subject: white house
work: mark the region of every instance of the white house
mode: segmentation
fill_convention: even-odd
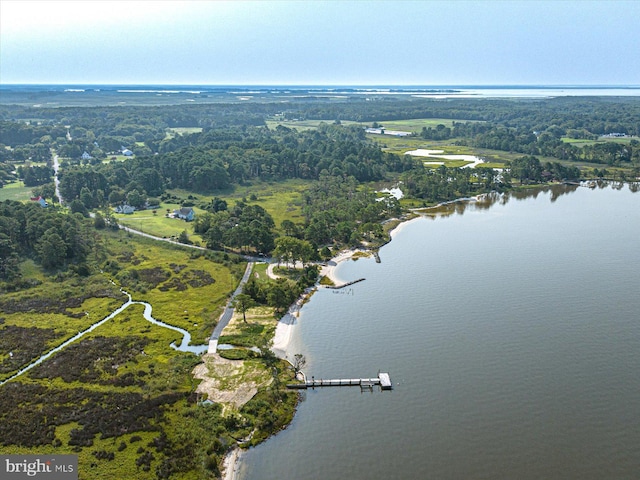
[[[182,207],[182,208],[175,210],[174,211],[174,217],[184,220],[188,222],[193,220],[195,216],[195,213],[193,209],[189,207]]]
[[[126,204],[124,205],[120,205],[115,208],[115,213],[124,214],[133,214],[135,210],[135,207]]]

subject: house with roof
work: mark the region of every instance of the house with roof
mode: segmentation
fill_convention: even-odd
[[[36,202],[38,202],[42,208],[44,208],[48,207],[48,204],[45,199],[41,196],[36,196],[38,197],[31,197],[30,200]]]
[[[175,210],[174,211],[174,217],[177,218],[184,220],[188,222],[193,220],[195,216],[195,214],[194,210],[190,207],[182,207],[182,208]]]
[[[115,213],[124,214],[133,214],[136,208],[130,205],[124,204],[125,205],[120,205],[115,208]]]
[[[89,160],[92,159],[92,156],[86,151],[85,150],[81,156],[81,159],[85,160]]]
[[[126,148],[123,148],[121,152],[123,156],[133,156],[133,152],[130,150]]]

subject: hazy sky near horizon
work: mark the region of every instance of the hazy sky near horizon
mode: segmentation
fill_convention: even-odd
[[[640,84],[640,0],[472,1],[457,0],[440,1],[151,1],[68,1],[0,0],[0,83],[127,84],[314,85],[483,85],[500,84],[605,85]]]

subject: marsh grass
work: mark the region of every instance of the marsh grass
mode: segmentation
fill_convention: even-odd
[[[130,264],[125,268],[113,272],[114,278],[131,294],[133,299],[150,303],[153,307],[153,318],[184,329],[191,333],[193,343],[200,344],[207,340],[228,297],[235,288],[244,270],[244,263],[230,261],[225,265],[212,260],[212,255],[187,248],[150,240],[125,237],[121,234],[116,234],[108,246],[115,258],[130,258]],[[150,277],[148,272],[157,277],[161,279]]]

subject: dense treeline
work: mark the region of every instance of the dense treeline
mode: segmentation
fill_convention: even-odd
[[[258,253],[269,253],[274,247],[275,234],[274,230],[275,224],[271,216],[260,205],[248,205],[243,202],[239,202],[229,211],[223,210],[198,216],[195,222],[195,232],[201,234],[205,240],[208,248],[219,250],[225,247],[242,249],[249,248]]]
[[[431,203],[455,200],[455,199],[492,191],[499,191],[512,187],[512,180],[516,180],[521,184],[552,181],[578,180],[581,175],[579,168],[572,166],[568,167],[556,162],[542,162],[534,156],[525,156],[513,160],[507,169],[501,172],[492,169],[484,168],[471,169],[465,168],[448,168],[442,165],[435,169],[416,168],[402,175],[403,185],[408,195],[419,198]]]
[[[92,237],[87,231],[87,225],[81,216],[65,215],[51,209],[42,208],[36,203],[25,204],[13,201],[0,202],[0,280],[14,280],[20,277],[19,261],[21,257],[30,257],[46,268],[57,268],[69,263],[83,264],[92,247]],[[82,271],[82,267],[77,267],[78,272]]]
[[[323,125],[316,130],[299,132],[280,126],[275,131],[264,128],[231,129],[176,138],[166,143],[165,149],[172,152],[165,155],[157,155],[134,161],[130,167],[132,171],[148,168],[157,170],[163,178],[170,178],[174,187],[186,188],[198,191],[208,191],[227,187],[229,183],[240,183],[255,178],[266,180],[280,180],[293,178],[316,179],[324,169],[334,175],[350,175],[361,181],[372,181],[384,179],[386,173],[402,171],[407,165],[401,158],[382,152],[378,146],[366,142],[363,130],[357,127],[348,128],[332,125]],[[186,142],[191,144],[179,149],[173,148]]]
[[[563,97],[548,99],[402,99],[391,97],[367,101],[357,98],[330,102],[246,103],[238,104],[108,107],[83,108],[79,107],[49,108],[34,108],[4,105],[0,109],[0,144],[16,147],[40,143],[68,149],[79,157],[84,149],[89,152],[96,148],[104,152],[114,151],[123,146],[134,148],[139,141],[153,153],[160,151],[168,127],[200,127],[206,131],[231,126],[264,126],[266,118],[278,114],[287,119],[351,120],[361,122],[385,121],[418,118],[443,118],[461,121],[470,120],[486,122],[492,125],[524,131],[544,131],[553,128],[572,138],[585,138],[613,133],[640,136],[640,99],[633,97]],[[434,139],[444,139],[447,133],[433,129],[428,135]],[[450,132],[457,137],[459,132]]]
[[[554,124],[541,131],[530,129],[536,127],[508,127],[486,123],[468,122],[453,122],[452,129],[441,124],[435,127],[423,128],[421,137],[428,140],[441,140],[456,139],[456,144],[490,149],[553,157],[563,160],[578,161],[578,160],[609,165],[640,164],[640,141],[633,139],[627,144],[623,144],[612,142],[599,143],[577,147],[562,140],[566,135],[574,138],[597,139],[598,135],[592,134],[585,130],[578,131],[559,127]]]
[[[298,235],[309,241],[316,247],[333,243],[355,245],[362,240],[371,240],[382,236],[381,221],[400,214],[400,207],[398,202],[394,197],[389,197],[379,200],[373,191],[358,188],[358,184],[354,177],[324,175],[305,192],[303,211],[306,219],[303,229]]]
[[[414,164],[411,159],[384,152],[380,148],[366,140],[362,129],[355,127],[347,128],[331,125],[325,125],[316,130],[299,132],[283,127],[274,131],[259,127],[232,129],[189,136],[189,140],[175,138],[175,144],[192,143],[167,153],[134,158],[127,162],[113,162],[104,165],[67,168],[61,176],[60,191],[67,202],[82,197],[83,188],[89,189],[90,197],[85,194],[86,208],[96,208],[107,198],[112,205],[128,200],[132,192],[156,197],[162,195],[167,188],[180,188],[201,193],[210,193],[255,179],[269,181],[296,178],[315,180],[323,173],[335,176],[352,176],[360,182],[384,180],[389,172],[397,173],[411,168]]]
[[[312,183],[304,195],[304,224],[297,225],[286,219],[280,227],[289,238],[305,241],[315,250],[320,247],[332,244],[358,245],[362,240],[369,241],[382,238],[383,234],[380,222],[388,218],[399,215],[401,210],[398,201],[392,197],[381,199],[372,191],[358,188],[358,183],[354,177],[338,176],[323,174],[317,182]],[[195,221],[195,231],[203,236],[208,247],[214,249],[232,248],[254,252],[270,253],[278,243],[275,234],[275,226],[270,215],[260,206],[238,202],[231,210],[227,210],[226,204],[218,209],[210,208],[211,212],[199,216]],[[299,260],[310,259],[306,257]]]

